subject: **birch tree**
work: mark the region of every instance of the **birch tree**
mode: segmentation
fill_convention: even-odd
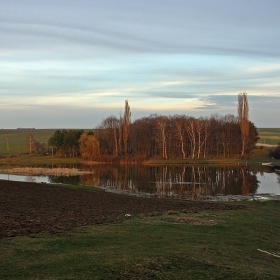
[[[185,120],[184,116],[175,116],[177,117],[173,118],[173,123],[174,127],[173,129],[175,138],[180,142],[180,149],[182,156],[182,157],[184,160],[186,156],[185,153],[185,133],[186,135],[185,127],[185,123],[184,125]]]
[[[193,159],[195,158],[196,144],[196,119],[192,118],[190,118],[186,126],[186,128],[189,140],[190,140],[191,148],[191,158]]]
[[[158,144],[158,145],[161,149],[162,158],[165,159],[167,159],[168,158],[167,153],[167,141],[168,123],[168,118],[164,116],[158,116],[155,122],[154,135],[155,140]]]

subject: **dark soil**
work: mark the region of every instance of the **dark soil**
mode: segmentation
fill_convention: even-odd
[[[214,202],[209,202],[187,201],[166,199],[148,198],[143,198],[106,192],[101,190],[89,190],[77,188],[72,188],[64,186],[22,182],[4,181],[0,181],[0,238],[31,234],[43,232],[53,233],[81,226],[119,222],[126,218],[125,214],[136,215],[156,215],[164,213],[168,211],[189,212],[196,212],[204,210],[231,210],[243,208],[246,206]]]

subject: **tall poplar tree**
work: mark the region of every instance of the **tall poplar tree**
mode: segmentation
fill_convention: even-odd
[[[123,114],[124,115],[120,117],[120,136],[122,136],[121,139],[123,143],[123,148],[125,159],[126,160],[127,160],[128,154],[128,146],[130,129],[131,121],[131,114],[130,107],[128,103],[128,100],[125,100],[125,109]]]
[[[247,97],[247,93],[245,92],[241,93],[239,93],[238,98],[238,117],[241,133],[241,157],[243,157],[246,155],[247,151],[247,147],[249,140],[249,136],[250,126],[248,116],[249,109]]]

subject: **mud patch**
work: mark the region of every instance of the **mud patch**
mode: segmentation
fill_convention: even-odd
[[[71,188],[59,185],[40,184],[36,183],[7,181],[0,180],[0,238],[31,234],[44,232],[53,233],[77,227],[110,223],[118,223],[127,218],[127,214],[132,216],[137,215],[161,215],[168,212],[181,213],[197,213],[201,211],[232,210],[248,208],[246,206],[219,202],[205,202],[150,198],[136,197],[105,192],[106,191],[89,190],[78,188]],[[182,222],[201,225],[208,223],[212,225],[212,221],[196,220],[188,218],[177,222]]]

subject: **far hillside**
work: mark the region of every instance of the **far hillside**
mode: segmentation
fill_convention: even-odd
[[[275,145],[279,144],[280,140],[280,128],[257,128],[257,130],[259,134],[260,140],[259,138],[258,143],[263,144]]]
[[[28,149],[27,148],[28,144],[27,140],[29,135],[32,134],[35,140],[41,143],[43,142],[47,142],[50,137],[52,136],[55,131],[55,129],[1,129],[0,132],[0,155],[14,154],[16,155],[22,153],[27,153]]]
[[[36,142],[43,143],[47,143],[47,142],[57,129],[35,129],[29,128],[31,129],[0,129],[0,155],[4,156],[9,155],[17,155],[21,154],[28,153],[28,138],[31,133]],[[89,131],[89,129],[84,129],[84,131]]]

